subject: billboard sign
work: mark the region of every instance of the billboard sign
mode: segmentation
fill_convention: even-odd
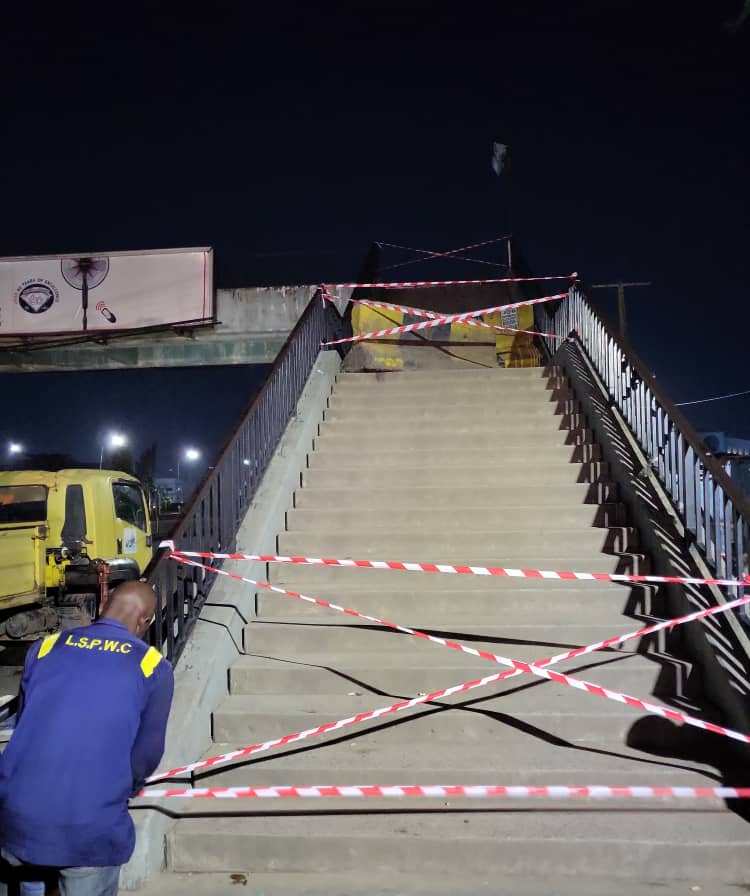
[[[214,315],[213,276],[213,251],[209,248],[182,249],[7,258],[0,258],[0,336],[41,336],[136,329],[184,323],[210,322]]]

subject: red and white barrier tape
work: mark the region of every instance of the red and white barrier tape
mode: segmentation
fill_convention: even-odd
[[[324,291],[332,289],[376,288],[389,289],[422,288],[461,285],[487,285],[511,283],[536,282],[558,280],[574,280],[578,279],[578,272],[567,275],[559,275],[534,277],[467,279],[408,281],[394,282],[371,282],[322,284]]]
[[[750,787],[634,786],[619,786],[597,785],[571,786],[551,785],[541,786],[467,785],[336,785],[286,786],[279,785],[263,787],[242,786],[186,789],[158,788],[144,789],[135,796],[144,799],[185,798],[205,799],[370,798],[381,799],[400,798],[509,799],[550,799],[557,800],[580,799],[604,800],[615,799],[750,799]]]
[[[431,701],[486,685],[525,672],[598,696],[638,708],[682,724],[687,724],[745,742],[750,743],[750,736],[617,692],[559,673],[550,672],[542,667],[576,656],[666,628],[674,627],[685,622],[722,612],[749,602],[750,598],[743,598],[718,607],[708,608],[678,619],[668,620],[635,632],[582,648],[577,648],[556,658],[542,659],[533,665],[513,660],[430,635],[318,599],[281,589],[268,583],[253,580],[191,561],[179,554],[172,554],[173,559],[301,600],[361,618],[456,650],[511,667],[509,671],[466,682],[384,707],[261,743],[256,744],[154,775],[149,781],[172,777],[269,750],[407,709]]]
[[[352,303],[375,309],[383,309],[397,311],[412,316],[426,318],[432,320],[437,320],[441,318],[440,314],[422,309],[390,303],[372,301],[368,300],[350,300]],[[468,325],[503,333],[518,333],[563,340],[568,338],[555,334],[509,327],[488,323],[473,318],[462,322]],[[337,299],[333,295],[323,292],[323,299],[333,302]]]
[[[557,672],[550,671],[541,665],[531,664],[467,646],[460,642],[425,633],[406,626],[333,604],[327,601],[283,589],[266,582],[260,582],[190,560],[177,554],[171,554],[173,559],[277,593],[378,624],[468,655],[508,667],[520,673],[527,673],[606,699],[625,704],[674,721],[723,735],[750,744],[750,736],[644,700],[624,693],[614,691],[593,683]],[[750,598],[744,597],[723,605],[698,612],[698,617],[691,613],[690,618],[698,618],[750,603]],[[652,632],[679,624],[677,620],[669,620],[649,627]],[[591,647],[596,651],[606,645],[603,641]],[[641,636],[640,630],[630,637]],[[573,655],[578,655],[579,648],[574,650]]]
[[[226,553],[187,551],[179,550],[180,556],[211,559],[245,560],[259,562],[330,567],[356,568],[441,574],[520,578],[527,578],[543,580],[608,581],[619,583],[650,584],[707,585],[731,587],[750,586],[750,574],[741,580],[729,579],[629,574],[545,570],[528,568],[514,568],[467,565],[353,559],[321,558],[294,556],[250,554],[240,552]],[[174,541],[162,541],[158,547],[176,551]]]
[[[565,299],[569,296],[567,292],[500,306],[495,306],[478,310],[443,316],[419,322],[363,333],[337,340],[321,343],[321,345],[329,346],[397,335],[404,333],[415,332],[452,323],[468,323],[470,319],[504,310]]]
[[[486,686],[513,675],[514,670],[507,670],[478,679],[474,679],[451,687],[438,690],[373,710],[361,712],[347,718],[322,724],[315,727],[267,741],[254,744],[162,772],[158,772],[146,781],[149,783],[182,775],[198,770],[205,770],[218,765],[243,759],[256,754],[291,745],[310,738],[338,731],[347,727],[401,712],[432,701]]]

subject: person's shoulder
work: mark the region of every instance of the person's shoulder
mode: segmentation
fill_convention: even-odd
[[[160,680],[165,678],[170,679],[173,677],[173,671],[170,663],[156,647],[152,646],[144,645],[146,648],[140,662],[141,670],[145,678],[149,679]]]

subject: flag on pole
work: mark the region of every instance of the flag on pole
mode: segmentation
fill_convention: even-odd
[[[503,143],[493,142],[492,168],[495,174],[499,176],[508,165],[509,157],[509,147]]]

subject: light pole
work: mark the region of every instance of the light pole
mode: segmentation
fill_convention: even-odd
[[[180,500],[183,496],[180,475],[180,468],[181,460],[191,464],[201,459],[201,452],[197,449],[193,447],[187,447],[178,455],[177,464],[177,487]]]
[[[651,282],[629,282],[617,281],[619,282],[596,284],[592,284],[592,288],[616,288],[618,292],[618,310],[619,330],[621,338],[627,340],[627,326],[625,296],[625,287],[648,287],[652,285]]]
[[[181,455],[178,455],[177,466],[177,479],[179,484],[180,478],[180,464],[182,460],[192,463],[200,459],[201,455],[200,451],[191,447],[189,447],[184,449]]]
[[[117,448],[121,448],[127,445],[127,438],[122,433],[112,432],[107,436],[106,440],[102,442],[100,457],[100,462],[99,469],[103,469],[103,461],[105,448],[112,450]]]

